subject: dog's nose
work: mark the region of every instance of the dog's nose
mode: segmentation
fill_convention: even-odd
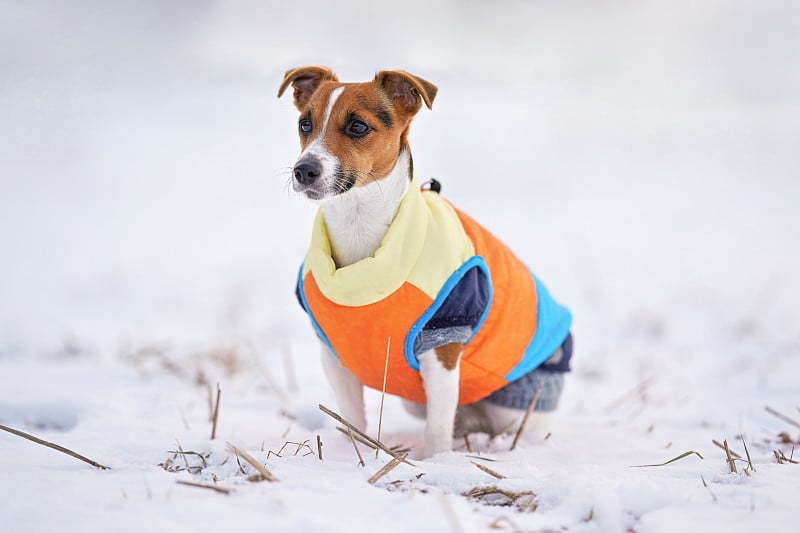
[[[295,166],[293,171],[295,180],[304,185],[309,185],[318,179],[321,174],[321,166],[319,162],[311,160],[305,160],[307,161],[298,162]]]

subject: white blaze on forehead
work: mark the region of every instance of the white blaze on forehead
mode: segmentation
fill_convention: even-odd
[[[320,129],[318,134],[314,139],[303,151],[300,156],[300,158],[307,154],[311,153],[316,155],[322,159],[330,158],[331,156],[324,147],[323,140],[332,111],[338,98],[344,90],[344,87],[338,87],[331,92],[326,108],[321,129]]]
[[[332,91],[329,100],[325,113],[322,127],[321,131],[320,136],[324,136],[326,131],[330,116],[333,108],[338,98],[344,90],[344,87],[338,87]]]

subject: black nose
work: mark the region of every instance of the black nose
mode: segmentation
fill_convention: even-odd
[[[319,162],[312,160],[307,160],[296,163],[293,171],[295,180],[304,185],[309,185],[318,179],[321,173],[321,166]]]

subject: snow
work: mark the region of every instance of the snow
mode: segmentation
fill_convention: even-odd
[[[502,530],[639,531],[794,531],[800,465],[777,463],[772,450],[793,451],[777,434],[800,440],[800,430],[764,411],[766,405],[800,420],[800,249],[797,245],[800,138],[800,11],[794,2],[712,1],[685,5],[663,2],[410,2],[388,9],[375,2],[331,2],[300,6],[270,2],[4,2],[0,15],[0,423],[37,435],[112,467],[107,472],[0,431],[0,520],[4,531],[249,531],[484,531],[494,524]],[[274,98],[285,69],[317,62],[332,67],[344,80],[368,80],[379,69],[401,68],[429,79],[441,88],[432,111],[420,111],[410,134],[417,172],[441,180],[444,194],[510,244],[575,314],[576,355],[556,424],[548,440],[526,437],[510,452],[511,437],[471,436],[471,454],[457,441],[457,452],[398,466],[373,486],[366,480],[390,459],[361,447],[367,466],[359,467],[351,444],[316,404],[335,406],[319,367],[318,346],[291,293],[315,209],[289,192],[288,171],[298,152],[291,98]],[[382,431],[388,444],[422,447],[422,424],[388,399]],[[534,512],[470,501],[464,493],[486,484],[536,494]],[[280,479],[275,483],[250,483],[226,448],[228,441],[252,454]],[[209,457],[199,474],[162,468],[178,445]],[[713,438],[744,454],[743,435],[756,471],[732,474]],[[222,391],[216,440],[210,440],[209,395],[218,382]],[[232,488],[230,495],[177,484],[180,479]],[[377,428],[378,393],[367,394],[370,428]],[[665,466],[632,468],[667,461],[689,450],[700,452]],[[499,481],[472,465],[474,460],[508,477]],[[316,435],[323,441],[323,461],[316,457]]]

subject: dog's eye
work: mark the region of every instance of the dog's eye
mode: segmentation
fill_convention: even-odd
[[[301,119],[299,123],[299,128],[300,132],[304,135],[308,135],[312,130],[312,124],[310,120],[308,119]]]
[[[345,129],[345,133],[349,136],[355,138],[360,138],[368,134],[371,130],[370,126],[364,122],[360,120],[353,120],[347,125]]]

